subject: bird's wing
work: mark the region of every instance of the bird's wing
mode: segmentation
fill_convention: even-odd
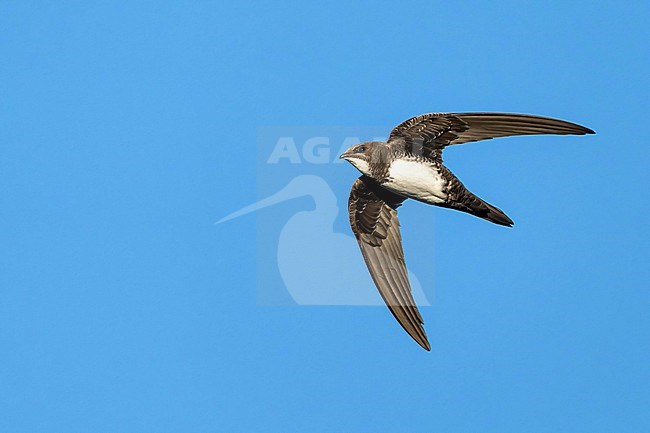
[[[427,148],[441,149],[447,146],[500,137],[519,135],[533,135],[544,134],[575,135],[594,134],[591,129],[572,123],[557,119],[532,115],[503,113],[431,113],[414,117],[403,122],[392,130],[388,142],[393,144],[402,143],[409,145],[418,144]]]
[[[350,193],[348,205],[350,225],[360,246],[361,251],[376,287],[393,315],[414,340],[424,348],[430,351],[430,346],[423,325],[423,320],[412,297],[410,284],[408,278],[396,209],[405,199],[386,190],[365,176],[361,176],[354,183]]]

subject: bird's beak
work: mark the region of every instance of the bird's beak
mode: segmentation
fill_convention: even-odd
[[[348,158],[351,154],[349,151],[346,151],[346,152],[340,155],[339,158],[340,159],[342,159],[347,160]]]

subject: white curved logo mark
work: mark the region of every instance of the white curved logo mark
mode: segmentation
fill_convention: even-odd
[[[313,210],[297,212],[285,223],[280,232],[277,250],[277,263],[280,275],[288,292],[296,303],[302,305],[384,305],[370,277],[354,237],[347,234],[334,232],[334,223],[339,211],[335,194],[323,178],[313,175],[301,175],[294,178],[283,188],[275,194],[243,208],[221,219],[218,224],[231,220],[252,212],[299,197],[310,196],[316,205]],[[423,306],[430,305],[416,276],[409,272],[413,295],[418,305]]]

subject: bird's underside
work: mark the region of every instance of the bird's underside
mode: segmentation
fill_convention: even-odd
[[[430,350],[422,319],[413,299],[407,273],[396,209],[408,198],[434,205],[466,212],[499,225],[512,226],[513,222],[500,210],[471,193],[442,163],[442,149],[451,145],[514,135],[536,135],[541,134],[576,135],[593,134],[592,130],[570,122],[538,116],[500,113],[431,113],[409,119],[394,128],[387,142],[369,142],[353,146],[340,157],[352,163],[363,175],[353,183],[348,205],[350,224],[376,287],[393,315],[414,340],[426,350]]]

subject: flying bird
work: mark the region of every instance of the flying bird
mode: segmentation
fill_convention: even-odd
[[[348,205],[350,224],[374,283],[392,314],[411,337],[426,350],[431,350],[423,325],[423,320],[412,297],[404,256],[396,209],[408,198],[432,205],[462,211],[499,225],[511,227],[514,223],[502,210],[486,202],[469,191],[451,171],[443,165],[442,151],[447,146],[507,136],[548,134],[567,135],[594,134],[591,129],[562,120],[532,115],[501,113],[431,113],[410,118],[392,129],[387,142],[374,141],[361,143],[351,147],[339,157],[348,161],[363,174],[352,185]]]

